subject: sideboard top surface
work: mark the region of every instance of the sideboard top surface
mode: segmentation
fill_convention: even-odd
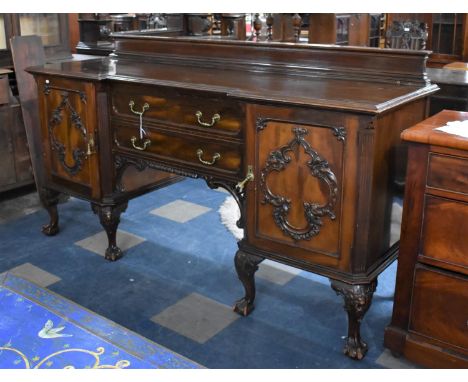
[[[28,68],[29,73],[51,75],[95,81],[109,80],[207,91],[234,98],[304,106],[315,106],[324,108],[355,111],[364,113],[375,114],[385,111],[412,100],[432,93],[438,89],[436,85],[407,85],[384,82],[376,82],[356,79],[330,78],[325,75],[306,75],[248,71],[181,65],[157,62],[144,62],[129,58],[112,59],[102,58],[94,60],[78,61],[73,60],[46,64],[42,67]]]

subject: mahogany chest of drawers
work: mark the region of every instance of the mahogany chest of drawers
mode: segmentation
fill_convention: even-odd
[[[401,354],[414,362],[429,367],[468,367],[468,138],[434,130],[450,121],[468,120],[468,113],[445,110],[403,132],[401,137],[409,143],[409,157],[403,213],[403,217],[394,309],[391,325],[386,329],[385,344],[396,356]]]

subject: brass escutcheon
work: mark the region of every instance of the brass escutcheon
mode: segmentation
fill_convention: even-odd
[[[221,118],[221,116],[217,113],[212,116],[212,120],[211,123],[203,122],[201,119],[203,115],[204,114],[200,111],[198,111],[194,114],[197,118],[198,123],[202,126],[207,127],[213,127]]]
[[[211,161],[206,161],[202,159],[203,154],[203,150],[202,149],[198,149],[196,153],[200,162],[206,165],[214,165],[217,160],[221,159],[221,155],[219,153],[215,153],[213,156]]]

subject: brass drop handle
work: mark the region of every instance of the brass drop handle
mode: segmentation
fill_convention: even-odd
[[[211,123],[203,122],[201,119],[203,115],[204,114],[200,111],[198,111],[194,114],[197,118],[198,123],[202,126],[207,127],[213,127],[221,118],[221,116],[217,113],[212,116],[212,120]]]
[[[133,148],[134,148],[138,150],[142,151],[146,150],[147,147],[151,145],[151,140],[147,139],[146,138],[143,142],[143,146],[140,146],[136,144],[137,140],[137,137],[133,136],[131,137],[131,141]]]
[[[139,130],[140,140],[142,140],[144,135],[147,135],[146,131],[143,128],[143,115],[145,111],[149,109],[149,104],[147,103],[144,104],[141,112],[134,110],[133,106],[135,105],[134,101],[130,99],[129,105],[131,112],[139,116]],[[136,149],[135,145],[134,146]]]
[[[133,100],[130,100],[129,104],[131,112],[138,115],[142,115],[146,112],[145,111],[149,109],[149,104],[147,103],[144,104],[141,112],[134,110],[134,108],[133,108],[135,104]]]
[[[202,159],[203,154],[203,150],[202,149],[198,149],[196,153],[200,162],[206,165],[214,165],[217,160],[221,159],[221,155],[219,153],[215,153],[213,156],[211,161],[206,161]]]
[[[236,187],[239,192],[242,192],[244,188],[246,183],[254,180],[253,166],[249,165],[248,168],[246,177],[241,181],[237,183]]]

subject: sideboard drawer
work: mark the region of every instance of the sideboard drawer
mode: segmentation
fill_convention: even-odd
[[[116,150],[137,153],[146,156],[153,156],[156,158],[171,162],[180,162],[208,170],[234,174],[239,173],[241,169],[242,145],[210,139],[203,139],[199,137],[187,135],[180,135],[164,129],[150,128],[146,128],[147,135],[141,140],[138,135],[138,128],[135,132],[135,127],[121,125],[114,128],[114,143]]]
[[[428,186],[440,189],[466,194],[468,189],[468,158],[464,158],[452,156],[436,154],[431,153],[429,156],[429,165],[427,183]]]
[[[245,108],[244,103],[221,96],[210,96],[206,93],[161,87],[139,85],[117,84],[112,87],[111,98],[112,112],[114,116],[134,117],[139,118],[136,114],[132,112],[129,103],[133,100],[135,111],[141,111],[145,104],[149,105],[143,115],[144,120],[178,125],[182,125],[187,128],[199,129],[222,134],[234,136],[240,135],[245,118]]]
[[[423,225],[420,252],[423,256],[439,260],[443,263],[448,263],[468,269],[468,204],[461,202],[433,196],[426,195],[425,200]]]
[[[410,330],[423,335],[467,349],[468,345],[468,281],[466,277],[462,276],[456,276],[445,272],[429,270],[429,268],[418,266],[415,275],[411,312]]]

